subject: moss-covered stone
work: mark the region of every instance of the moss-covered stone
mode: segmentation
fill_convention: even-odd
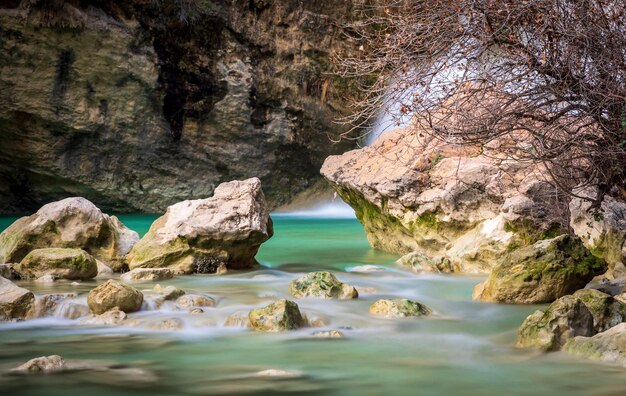
[[[302,315],[296,303],[288,300],[283,299],[275,302],[263,308],[256,309],[249,312],[248,318],[253,329],[259,331],[274,332],[297,329],[306,325],[306,321]]]
[[[98,273],[98,269],[96,261],[90,254],[81,249],[57,248],[33,249],[14,269],[22,279],[36,279],[46,275],[50,275],[57,279],[80,280],[86,280],[94,278]]]
[[[417,317],[429,315],[433,312],[431,309],[421,303],[406,299],[396,299],[392,300],[386,299],[381,299],[372,304],[369,311],[372,314],[389,318],[396,318]]]
[[[582,288],[594,277],[606,271],[607,265],[603,260],[592,255],[583,245],[579,239],[568,235],[562,235],[553,239],[540,241],[531,246],[508,253],[493,270],[486,281],[475,288],[473,298],[479,300],[491,302],[529,304],[548,303]]]
[[[575,355],[591,359],[620,365],[626,367],[626,323],[621,323],[601,333],[597,334],[592,337],[576,337],[568,341],[563,347],[564,351]]]
[[[353,286],[339,282],[334,275],[326,271],[320,271],[307,274],[291,282],[289,287],[289,291],[295,298],[303,298],[308,297],[332,299],[353,299],[358,297],[358,292]]]
[[[626,304],[619,300],[614,298],[610,295],[594,289],[583,289],[575,292],[573,296],[581,300],[592,314],[594,321],[594,332],[597,333],[605,331],[618,324],[626,321]]]

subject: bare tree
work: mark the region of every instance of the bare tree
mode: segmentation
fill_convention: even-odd
[[[358,127],[369,125],[381,110],[389,112],[399,124],[411,119],[438,139],[465,144],[487,144],[498,139],[500,152],[515,160],[543,163],[557,185],[570,193],[574,186],[591,185],[599,188],[601,201],[603,195],[618,188],[623,195],[626,175],[626,0],[389,0],[362,7],[363,18],[351,26],[354,39],[360,42],[360,56],[337,59],[338,72],[341,76],[352,80],[359,88],[353,102],[355,114],[344,120]]]

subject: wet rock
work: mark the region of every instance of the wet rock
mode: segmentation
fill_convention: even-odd
[[[305,275],[291,282],[289,287],[289,291],[295,298],[304,298],[309,297],[331,299],[351,299],[358,298],[358,292],[354,287],[343,283],[337,280],[335,276],[329,272],[323,271],[319,272],[313,272]]]
[[[450,273],[455,271],[449,259],[439,256],[431,257],[420,252],[412,252],[401,257],[397,262],[397,263],[410,268],[417,273]]]
[[[15,222],[0,234],[0,263],[21,261],[27,254],[36,249],[53,248],[71,248],[82,249],[96,258],[112,264],[114,268],[121,266],[122,260],[128,251],[128,247],[134,244],[138,239],[138,234],[128,229],[114,217],[103,214],[92,202],[80,197],[73,197],[50,203],[42,207],[33,215],[21,218]]]
[[[34,317],[56,316],[55,313],[62,303],[73,299],[77,297],[77,293],[55,293],[53,294],[49,294],[36,298],[35,302]]]
[[[248,315],[252,328],[257,331],[274,332],[297,329],[306,325],[305,320],[302,315],[297,304],[291,301],[283,299],[275,302],[263,308],[252,310]]]
[[[123,282],[130,283],[145,282],[156,281],[160,281],[174,278],[174,272],[167,268],[136,268],[124,274],[120,278]]]
[[[89,318],[84,319],[79,322],[83,325],[102,326],[106,326],[119,325],[127,318],[127,314],[116,307],[103,313],[99,315],[95,315]]]
[[[578,336],[568,341],[563,347],[563,351],[579,356],[608,363],[617,364],[626,367],[626,323],[621,323],[605,331],[590,337]]]
[[[212,298],[206,296],[200,295],[190,294],[186,294],[176,299],[176,304],[181,307],[185,307],[187,308],[194,307],[213,307],[216,305],[216,301]]]
[[[143,300],[143,294],[136,289],[130,286],[114,280],[108,280],[108,281],[91,290],[88,295],[88,305],[92,313],[97,314],[101,314],[116,307],[127,313],[138,311],[141,307]]]
[[[341,332],[337,330],[330,330],[328,331],[319,331],[312,333],[313,338],[314,337],[321,338],[343,338],[344,336],[345,335]]]
[[[570,339],[577,336],[590,336],[594,334],[594,319],[592,314],[582,300],[576,297],[568,295],[561,298],[552,303],[545,312],[539,310],[527,317],[519,329],[517,345],[520,347],[531,347],[540,349],[546,351],[554,351],[558,350]]]
[[[493,270],[485,282],[474,288],[473,299],[490,302],[529,304],[548,303],[582,288],[597,275],[602,273],[608,268],[604,261],[592,255],[588,251],[577,238],[566,235],[562,235],[552,239],[540,241],[531,246],[514,251],[506,255]]]
[[[32,359],[25,363],[11,370],[12,372],[19,373],[50,373],[63,371],[67,369],[66,361],[62,357],[58,355],[51,355],[49,356],[40,357]]]
[[[37,283],[47,284],[54,283],[57,279],[54,275],[48,274],[47,274],[35,279],[36,284]]]
[[[240,311],[241,312],[236,312],[228,316],[223,326],[230,327],[234,327],[251,328],[252,325],[248,316],[248,313]]]
[[[114,271],[107,265],[101,261],[100,260],[96,260],[98,273],[97,274],[96,278],[99,279],[109,279],[114,277]]]
[[[12,280],[16,280],[18,277],[13,268],[16,264],[10,263],[6,264],[0,264],[0,277],[4,277],[5,279]]]
[[[162,286],[158,284],[153,287],[153,291],[161,296],[159,298],[165,301],[175,300],[181,296],[185,295],[185,291],[181,289],[171,286],[162,287]]]
[[[34,306],[35,298],[32,292],[29,291],[16,285],[12,282],[4,278],[0,277],[0,320],[4,321],[15,320],[22,320],[27,318],[31,313]]]
[[[170,318],[159,322],[153,323],[148,324],[148,328],[155,330],[168,331],[172,331],[181,329],[184,325],[181,319],[175,318]]]
[[[261,244],[272,236],[273,228],[259,179],[253,178],[242,181],[235,181],[219,184],[211,198],[180,202],[169,207],[165,215],[155,221],[148,232],[139,243],[134,246],[127,259],[130,269],[141,268],[167,267],[178,273],[214,273],[222,266],[229,268],[249,268],[257,264],[254,258]]]
[[[573,296],[581,300],[589,310],[593,317],[594,323],[594,332],[597,333],[605,331],[618,324],[626,321],[626,303],[614,298],[609,295],[594,289],[582,289],[574,293]]]
[[[89,308],[87,305],[69,300],[66,300],[61,302],[55,312],[55,316],[73,320],[78,319],[82,317],[89,316],[91,313]]]
[[[416,317],[429,315],[433,312],[431,309],[420,303],[406,299],[396,299],[392,300],[386,299],[380,299],[370,306],[369,312],[372,314],[382,316],[389,318],[395,318]]]
[[[96,260],[89,254],[81,249],[59,248],[46,248],[33,250],[25,256],[19,264],[14,267],[16,271],[22,279],[36,279],[46,275],[50,275],[57,279],[80,280],[86,280],[94,278],[98,272]]]
[[[190,314],[198,315],[199,314],[203,314],[205,311],[203,309],[199,308],[194,308],[189,311]]]

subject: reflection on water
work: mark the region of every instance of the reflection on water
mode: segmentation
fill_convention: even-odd
[[[480,277],[419,275],[402,270],[393,263],[397,257],[369,249],[361,227],[354,219],[331,219],[275,216],[276,236],[261,248],[258,258],[264,267],[251,271],[232,272],[224,276],[200,275],[184,276],[161,283],[214,297],[219,303],[198,316],[178,309],[172,304],[165,304],[158,310],[145,310],[131,315],[125,327],[100,327],[78,326],[75,321],[57,318],[48,318],[0,326],[0,386],[3,395],[222,395],[257,394],[389,395],[395,394],[444,395],[623,395],[626,390],[623,369],[588,362],[560,353],[542,355],[513,348],[517,326],[536,307],[484,304],[471,301],[471,290]],[[243,328],[223,326],[227,316],[237,312],[245,312],[279,298],[288,298],[288,283],[301,274],[318,269],[331,269],[342,280],[362,290],[359,300],[343,301],[303,299],[297,301],[302,311],[323,327],[278,334],[258,334]],[[70,360],[95,360],[108,368],[84,372],[23,377],[6,374],[6,370],[35,356],[58,354]],[[434,309],[436,315],[421,319],[390,320],[368,316],[368,308],[377,298],[402,297],[418,300]],[[83,299],[96,280],[75,285],[65,282],[49,285],[22,283],[39,294],[72,290]],[[123,216],[122,221],[144,233],[155,216]],[[321,329],[340,329],[346,337],[341,339],[320,339],[311,337],[312,332]],[[151,324],[173,318],[181,320],[181,328],[169,331],[155,331]],[[263,377],[255,374],[266,369],[287,370],[295,375],[288,377]],[[138,286],[150,299],[152,283]]]

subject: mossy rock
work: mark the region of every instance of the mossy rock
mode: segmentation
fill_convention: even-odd
[[[473,298],[479,300],[490,302],[527,304],[550,303],[560,297],[570,294],[583,287],[596,276],[605,272],[608,266],[605,261],[592,255],[583,245],[579,239],[568,235],[562,235],[552,239],[540,241],[530,246],[516,250],[507,254],[493,270],[486,281],[475,288]]]
[[[46,275],[50,275],[57,279],[80,280],[86,280],[94,278],[98,273],[98,268],[95,258],[82,249],[58,248],[33,249],[14,269],[22,279],[36,279]]]
[[[377,301],[370,307],[369,312],[372,314],[389,318],[396,318],[417,317],[429,315],[433,312],[431,309],[421,303],[406,299],[382,299]]]
[[[621,323],[601,333],[597,334],[592,337],[576,337],[568,341],[563,347],[563,351],[579,356],[608,363],[617,364],[626,367],[626,323]]]
[[[274,332],[297,329],[306,325],[306,321],[301,313],[297,304],[292,301],[283,299],[275,302],[263,308],[256,309],[249,312],[248,318],[253,329],[259,331]]]
[[[299,298],[311,297],[329,299],[351,299],[358,298],[358,292],[353,286],[340,282],[334,275],[326,271],[320,271],[307,274],[291,282],[289,287],[289,291],[294,297]]]
[[[594,331],[597,333],[605,331],[618,324],[626,321],[626,304],[614,298],[610,295],[594,289],[582,289],[574,293],[573,296],[581,300],[592,314],[594,321]]]

